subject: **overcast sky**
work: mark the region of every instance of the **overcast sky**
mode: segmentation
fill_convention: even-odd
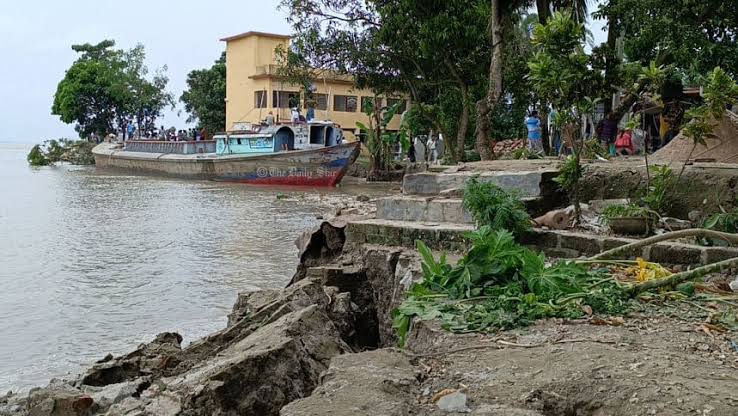
[[[44,138],[76,137],[73,126],[64,124],[50,113],[54,92],[65,71],[76,58],[76,53],[69,48],[72,44],[114,39],[118,47],[128,49],[139,43],[145,44],[150,69],[167,65],[170,79],[169,90],[179,97],[184,87],[187,73],[193,69],[209,67],[225,47],[219,38],[251,30],[290,34],[284,12],[277,10],[278,0],[51,0],[0,0],[0,141],[37,142]],[[185,113],[178,118],[175,111],[166,115],[165,124],[184,128]]]
[[[0,141],[37,142],[47,138],[76,137],[73,126],[64,124],[50,112],[56,86],[77,56],[69,46],[79,43],[96,43],[105,39],[115,39],[117,47],[128,49],[139,43],[145,44],[150,69],[167,65],[170,79],[169,89],[178,98],[183,90],[187,73],[193,69],[209,67],[225,47],[219,38],[251,30],[290,34],[284,12],[276,9],[280,0],[81,0],[0,0]],[[180,105],[176,110],[165,115],[164,125],[184,128],[186,116]],[[599,42],[604,38],[598,21],[591,29]]]

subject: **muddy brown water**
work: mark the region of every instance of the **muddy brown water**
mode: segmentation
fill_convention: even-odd
[[[293,242],[302,230],[318,223],[317,216],[331,211],[333,206],[360,193],[385,193],[381,188],[358,189],[350,186],[337,190],[283,189],[275,190],[232,184],[101,173],[93,167],[56,167],[30,168],[24,159],[31,145],[0,144],[0,345],[0,393],[46,384],[50,378],[75,374],[108,353],[122,354],[163,331],[178,331],[189,342],[223,327],[238,291],[283,287],[295,271],[298,254]]]

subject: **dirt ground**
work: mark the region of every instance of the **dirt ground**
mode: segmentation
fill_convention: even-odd
[[[458,389],[468,396],[467,406],[473,415],[603,415],[702,415],[725,416],[738,414],[738,332],[716,333],[701,325],[710,308],[681,302],[659,308],[649,307],[621,320],[610,320],[610,325],[594,319],[575,321],[547,320],[527,328],[493,335],[451,335],[430,324],[416,332],[415,346],[423,350],[416,363],[427,372],[417,400],[417,415],[445,415],[433,401],[434,396],[445,389]]]

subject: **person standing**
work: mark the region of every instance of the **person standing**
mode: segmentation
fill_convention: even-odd
[[[265,121],[267,126],[273,126],[275,123],[275,119],[272,111],[269,111],[268,115],[266,116]]]
[[[314,107],[312,104],[309,104],[307,109],[306,116],[306,121],[309,122],[315,119],[315,112]]]
[[[543,152],[543,149],[541,135],[541,121],[538,116],[538,112],[534,110],[526,120],[525,122],[528,132],[528,147],[531,151],[538,152]]]
[[[291,111],[291,116],[292,124],[294,125],[298,124],[300,120],[300,115],[299,110],[297,107],[293,107]]]
[[[134,138],[135,130],[136,130],[134,124],[131,122],[129,122],[127,126],[128,139],[131,140]]]
[[[618,127],[613,113],[608,113],[606,117],[603,121],[600,139],[603,145],[607,148],[610,155],[614,157],[616,153],[615,144],[615,140],[617,133]]]

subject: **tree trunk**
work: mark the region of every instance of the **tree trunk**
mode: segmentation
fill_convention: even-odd
[[[551,135],[548,127],[548,123],[549,115],[547,110],[548,106],[545,104],[541,106],[540,116],[540,120],[542,132],[542,143],[545,154],[550,155],[552,154],[553,145],[551,142]]]
[[[462,103],[462,112],[459,121],[456,140],[456,158],[455,156],[456,162],[465,162],[465,141],[468,129],[469,119],[469,106],[465,99]]]
[[[494,156],[492,147],[489,145],[488,141],[490,130],[489,110],[487,98],[485,97],[476,102],[476,117],[475,140],[475,147],[482,160],[491,160]]]
[[[615,25],[612,13],[607,15],[608,23],[607,48],[605,71],[605,83],[608,96],[604,103],[605,107],[605,113],[609,113],[612,109],[612,87],[615,83],[615,73],[617,68],[618,60],[616,48],[617,44],[618,31]]]
[[[468,129],[469,118],[468,91],[468,87],[451,62],[447,58],[445,62],[448,69],[453,78],[455,79],[460,91],[462,110],[459,119],[455,144],[448,147],[452,151],[454,162],[463,162],[465,159],[465,140]]]
[[[547,22],[550,15],[550,0],[536,0],[536,4],[537,12],[540,24],[545,25]]]
[[[489,84],[486,99],[478,101],[476,106],[477,114],[476,143],[476,147],[482,160],[489,160],[494,156],[490,138],[490,115],[493,113],[502,93],[503,38],[502,33],[501,4],[501,0],[491,0],[490,30],[491,46],[491,57],[489,73]]]

